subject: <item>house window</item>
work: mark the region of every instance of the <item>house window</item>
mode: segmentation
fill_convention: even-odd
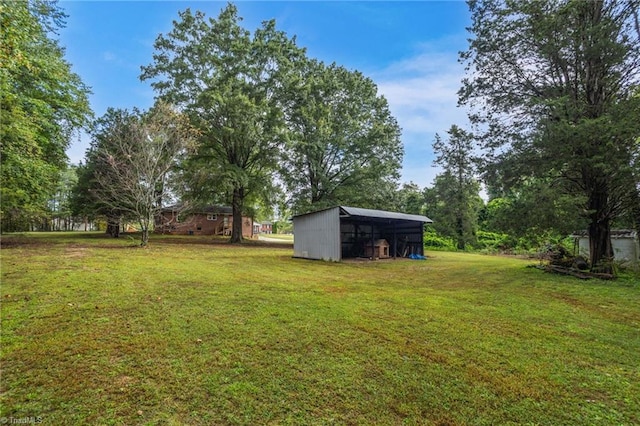
[[[217,220],[217,214],[207,214],[207,220],[208,220],[212,221]]]

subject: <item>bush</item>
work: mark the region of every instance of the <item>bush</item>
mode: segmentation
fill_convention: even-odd
[[[479,230],[476,233],[477,242],[475,247],[480,250],[492,252],[511,252],[515,250],[518,244],[518,240],[508,234],[504,234],[484,231]]]
[[[531,235],[526,236],[516,237],[508,234],[478,230],[475,235],[476,241],[472,246],[467,244],[467,250],[491,254],[499,253],[510,254],[521,254],[533,256],[538,256],[550,246],[555,245],[561,246],[569,252],[573,252],[574,248],[573,246],[574,242],[570,237],[563,237],[551,235],[543,232],[537,233],[533,229]],[[425,247],[432,250],[451,251],[458,251],[456,241],[452,238],[438,234],[434,229],[426,228],[423,239]]]
[[[424,246],[432,250],[453,251],[457,250],[455,241],[451,238],[438,235],[435,231],[427,231],[424,235],[423,240]]]

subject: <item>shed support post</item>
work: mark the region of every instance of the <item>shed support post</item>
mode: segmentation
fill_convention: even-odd
[[[394,259],[398,258],[397,257],[397,239],[396,224],[394,221],[393,226],[393,243]]]
[[[372,220],[371,222],[371,248],[372,260],[375,259],[375,250],[374,243],[375,245],[374,232],[374,224]]]
[[[359,224],[355,223],[354,226],[355,234],[352,245],[351,246],[351,251],[352,251],[351,255],[359,257],[360,255],[359,250],[360,252],[359,244],[360,246],[359,239]]]

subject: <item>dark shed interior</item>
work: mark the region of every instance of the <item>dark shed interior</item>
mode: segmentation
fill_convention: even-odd
[[[424,255],[423,238],[424,223],[432,223],[426,216],[413,215],[347,207],[340,207],[341,258],[371,257],[372,249],[378,240],[385,240],[389,245],[388,252],[390,257],[404,257],[414,254]]]

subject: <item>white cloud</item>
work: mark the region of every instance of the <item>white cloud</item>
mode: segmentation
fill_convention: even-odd
[[[457,51],[452,50],[452,45],[460,44],[459,40],[450,39],[422,45],[416,55],[391,64],[383,70],[373,73],[373,77],[379,87],[379,92],[387,98],[392,113],[396,118],[403,131],[402,137],[405,148],[405,160],[401,177],[405,182],[412,181],[423,187],[431,186],[438,169],[432,166],[434,155],[431,147],[436,133],[443,135],[453,123],[466,128],[468,123],[465,110],[457,107],[458,93],[465,68],[458,61]]]
[[[103,52],[103,60],[107,62],[115,62],[118,58],[116,54],[110,51],[105,51],[107,52]]]

